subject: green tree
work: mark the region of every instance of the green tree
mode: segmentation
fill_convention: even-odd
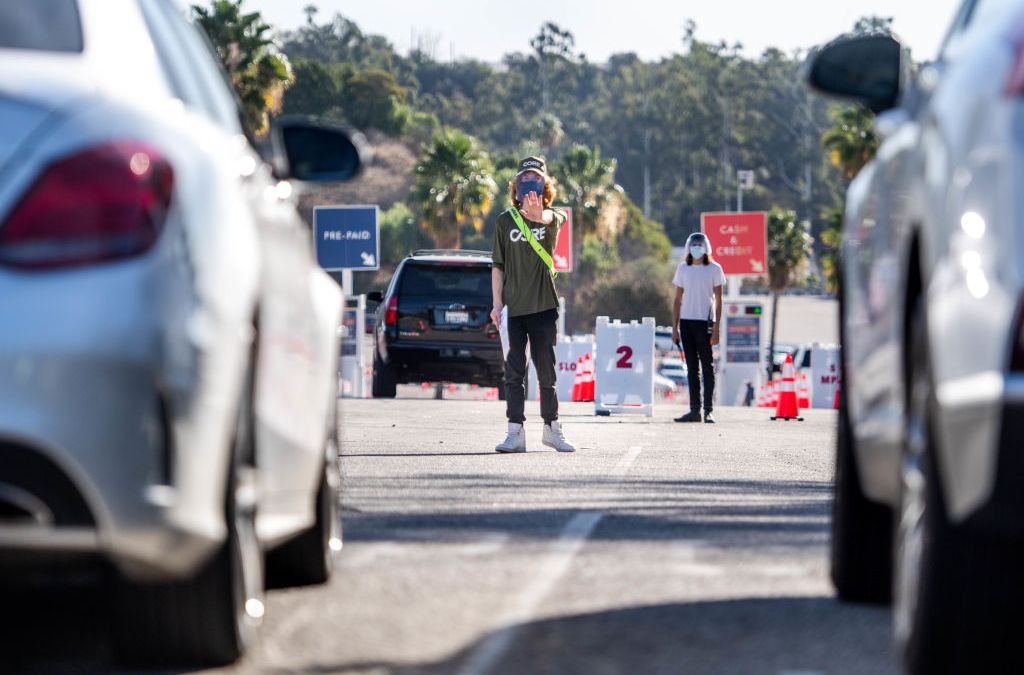
[[[391,73],[377,68],[372,68],[354,73],[343,82],[344,101],[342,106],[347,120],[359,129],[374,128],[390,135],[400,135],[406,131],[413,119],[412,111],[406,104],[406,89],[397,82]]]
[[[380,223],[381,253],[381,265],[391,269],[407,255],[418,248],[427,248],[430,244],[429,238],[418,225],[414,212],[403,202],[397,202],[389,209],[381,214]]]
[[[577,324],[576,329],[593,330],[593,319],[597,316],[608,316],[613,319],[630,320],[652,315],[661,326],[671,322],[671,305],[674,295],[673,287],[664,280],[671,278],[672,271],[670,263],[652,258],[642,258],[625,265],[621,265],[596,278],[593,284],[582,290],[578,315],[586,318],[587,325]]]
[[[591,148],[578,144],[573,146],[553,168],[553,174],[557,180],[562,201],[573,209],[575,235],[582,240],[593,237],[609,242],[613,241],[620,225],[619,208],[619,192],[615,182],[616,160],[602,158],[600,147]]]
[[[777,321],[779,297],[800,272],[806,271],[807,262],[812,249],[812,240],[801,224],[797,223],[795,211],[775,207],[769,212],[767,230],[769,286],[772,294],[772,321],[770,330],[768,376],[771,377],[771,357],[774,353]]]
[[[819,237],[821,244],[821,251],[819,258],[821,262],[826,291],[833,294],[838,292],[840,268],[839,264],[842,222],[843,218],[843,210],[839,208],[825,208],[822,213],[822,219],[824,226]]]
[[[567,314],[571,325],[575,328],[586,328],[580,322],[584,312],[576,312],[581,289],[589,287],[597,277],[597,269],[584,264],[583,253],[589,241],[598,242],[615,251],[617,258],[616,237],[625,217],[619,188],[615,182],[616,160],[602,158],[600,148],[574,145],[553,168],[553,174],[559,184],[560,200],[573,209],[573,259],[578,262],[577,271],[570,275],[567,291]]]
[[[459,248],[461,243],[461,227],[470,223],[478,232],[483,228],[484,218],[497,191],[489,158],[472,137],[460,131],[446,130],[437,136],[417,166],[412,198],[423,214],[423,226],[441,248]]]
[[[331,116],[343,116],[344,112],[340,108],[342,87],[340,75],[335,69],[320,62],[301,58],[293,61],[294,82],[285,94],[281,112],[288,114],[301,114]]]
[[[874,131],[874,113],[859,105],[855,106],[836,107],[831,114],[832,126],[822,135],[822,145],[829,153],[829,158],[833,165],[840,169],[846,179],[852,179],[874,156],[879,145],[879,140]]]
[[[194,17],[210,39],[220,60],[228,74],[241,103],[245,123],[254,134],[261,135],[269,128],[268,116],[279,109],[284,92],[293,79],[288,60],[277,48],[268,35],[271,27],[263,21],[259,12],[243,14],[241,8],[243,0],[214,0],[208,9],[194,4],[192,10]]]
[[[546,114],[550,111],[551,95],[551,72],[556,64],[575,61],[575,39],[570,31],[561,29],[558,25],[552,22],[546,22],[542,26],[538,34],[530,40],[530,45],[533,50],[537,65],[541,84],[541,114]]]

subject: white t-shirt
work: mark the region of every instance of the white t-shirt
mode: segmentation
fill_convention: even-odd
[[[702,320],[715,319],[713,305],[713,298],[714,288],[725,285],[725,276],[721,266],[714,261],[707,265],[697,264],[689,265],[684,261],[678,266],[672,283],[684,291],[680,309],[680,319],[689,320]]]

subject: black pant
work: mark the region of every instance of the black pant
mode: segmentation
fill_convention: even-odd
[[[505,374],[507,415],[509,422],[522,424],[525,420],[524,412],[526,392],[524,382],[527,370],[526,347],[529,340],[531,357],[537,373],[541,400],[541,416],[547,424],[558,419],[558,404],[556,386],[555,346],[557,338],[557,325],[558,313],[555,308],[543,312],[508,318],[509,349],[505,364]]]
[[[688,371],[688,382],[691,411],[699,412],[701,408],[701,380],[703,380],[704,412],[711,412],[713,408],[713,398],[715,386],[715,377],[712,348],[708,331],[708,322],[703,320],[680,320],[680,332],[683,349]]]

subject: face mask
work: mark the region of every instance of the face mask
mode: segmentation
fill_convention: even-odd
[[[690,250],[692,257],[696,259],[701,258],[705,255],[706,251],[705,246],[695,245],[691,246]]]
[[[520,202],[523,201],[527,193],[534,192],[539,198],[543,193],[544,187],[544,183],[543,179],[537,178],[525,178],[520,180],[517,187],[518,197]]]

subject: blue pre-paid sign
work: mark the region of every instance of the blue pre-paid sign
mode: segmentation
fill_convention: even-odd
[[[362,206],[319,206],[314,208],[313,217],[317,259],[321,267],[326,270],[379,270],[380,255],[379,246],[378,206],[372,204]]]

